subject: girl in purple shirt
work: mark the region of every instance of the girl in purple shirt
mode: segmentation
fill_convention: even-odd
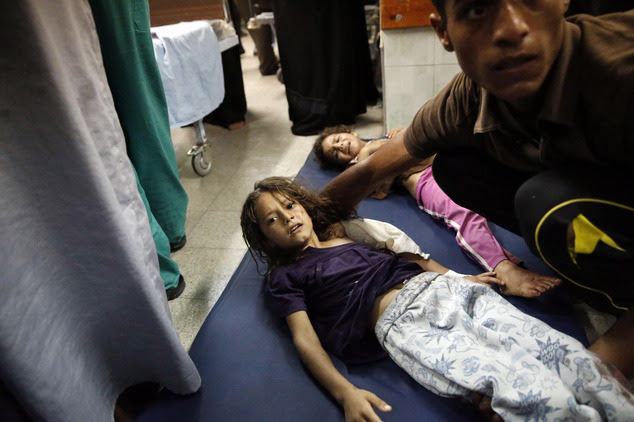
[[[347,421],[380,421],[374,409],[389,412],[392,408],[373,393],[357,388],[339,373],[328,356],[326,349],[348,363],[371,361],[387,354],[416,380],[431,391],[446,397],[471,397],[473,392],[490,397],[492,409],[504,419],[526,419],[625,420],[634,415],[634,396],[614,378],[600,360],[576,340],[521,312],[490,288],[488,283],[505,284],[489,273],[469,277],[456,274],[418,251],[396,255],[353,241],[343,220],[354,216],[341,214],[336,207],[287,178],[273,177],[258,182],[244,204],[241,217],[243,235],[251,253],[267,264],[268,288],[275,312],[285,318],[301,358],[313,375],[343,407]]]

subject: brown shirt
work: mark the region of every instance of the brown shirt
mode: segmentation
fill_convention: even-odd
[[[409,153],[418,158],[425,158],[444,148],[460,146],[474,146],[484,150],[493,157],[511,167],[526,171],[537,171],[562,164],[581,163],[593,163],[614,166],[625,166],[634,170],[634,10],[597,17],[581,15],[571,17],[565,25],[565,33],[562,48],[550,74],[544,84],[544,99],[534,131],[530,133],[521,129],[501,101],[480,87],[463,73],[458,74],[439,94],[420,109],[404,135],[405,145]]]

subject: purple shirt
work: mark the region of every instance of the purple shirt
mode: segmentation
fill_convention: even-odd
[[[421,267],[402,258],[379,251],[365,244],[352,243],[326,248],[307,248],[305,257],[297,262],[276,268],[270,276],[269,289],[273,311],[281,317],[285,317],[297,311],[306,311],[317,334],[325,349],[339,357],[347,363],[363,363],[383,357],[385,353],[381,348],[370,325],[371,312],[376,298],[412,276],[423,272]]]

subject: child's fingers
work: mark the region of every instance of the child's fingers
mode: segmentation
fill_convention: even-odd
[[[496,273],[494,272],[487,272],[479,275],[479,277],[482,277],[484,282],[487,283],[491,283],[501,285],[505,285],[505,282],[495,277]]]
[[[505,282],[495,278],[490,278],[488,279],[483,281],[482,283],[490,286],[493,284],[496,284],[500,286],[505,286],[506,284]]]
[[[389,138],[391,138],[396,134],[405,128],[400,127],[396,127],[387,132],[386,136]]]
[[[496,284],[503,286],[507,284],[503,281],[494,277],[488,277],[486,281],[487,283],[491,283]]]
[[[374,394],[372,393],[371,392],[367,399],[372,405],[383,412],[389,412],[392,410],[391,406]]]
[[[491,284],[497,284],[501,286],[505,286],[506,284],[505,282],[495,277],[496,272],[486,272],[476,275],[478,276],[471,276],[465,277],[469,280],[480,284],[490,285]]]

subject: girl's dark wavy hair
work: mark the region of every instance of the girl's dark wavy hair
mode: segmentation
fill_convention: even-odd
[[[344,210],[336,206],[329,200],[322,197],[288,177],[269,177],[255,183],[253,192],[249,194],[243,206],[241,216],[241,226],[244,240],[251,254],[255,260],[267,264],[267,276],[275,267],[296,261],[302,257],[301,251],[286,250],[272,246],[260,229],[256,214],[256,203],[263,193],[278,193],[289,199],[302,205],[312,220],[314,230],[321,241],[328,240],[337,234],[332,225],[343,220],[357,217],[356,210]]]
[[[314,156],[314,160],[318,162],[321,168],[327,170],[336,170],[341,171],[346,170],[347,164],[341,164],[334,161],[325,155],[323,148],[323,142],[329,135],[340,133],[351,133],[352,131],[347,125],[338,125],[337,126],[327,127],[319,134],[314,143],[312,148]]]

